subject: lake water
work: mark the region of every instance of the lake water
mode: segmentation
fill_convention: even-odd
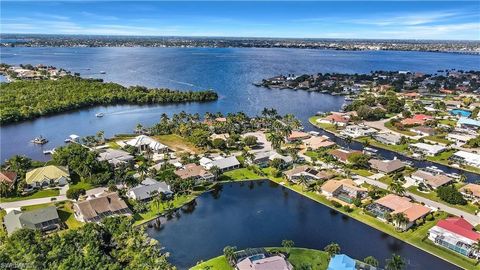
[[[265,107],[276,107],[280,113],[293,113],[305,123],[310,116],[318,111],[338,110],[344,102],[343,98],[323,94],[289,90],[270,90],[253,86],[252,83],[273,75],[291,73],[295,74],[325,72],[365,73],[374,70],[406,70],[433,73],[440,69],[454,68],[459,69],[477,69],[480,65],[480,56],[439,53],[383,51],[348,51],[280,49],[226,48],[19,48],[2,48],[0,55],[2,62],[10,64],[46,64],[64,68],[73,72],[79,72],[82,76],[100,78],[126,85],[142,85],[150,87],[166,87],[174,89],[190,90],[213,89],[219,93],[220,97],[218,101],[208,103],[144,106],[126,105],[90,108],[5,126],[1,127],[0,138],[1,147],[0,158],[3,160],[15,154],[25,154],[35,159],[46,160],[41,150],[49,149],[63,144],[64,139],[72,133],[82,136],[91,135],[103,129],[108,137],[118,133],[131,132],[138,122],[149,126],[156,122],[162,113],[170,114],[184,110],[190,113],[221,112],[225,113],[230,112],[243,111],[251,115],[257,114]],[[43,146],[37,146],[30,143],[31,139],[40,135],[47,137],[51,141]],[[94,114],[101,111],[105,113],[104,118],[96,118]],[[107,74],[99,74],[103,70]]]
[[[370,255],[374,256],[383,264],[393,253],[400,254],[408,263],[408,269],[457,269],[456,267],[440,259],[355,220],[269,181],[249,182],[225,184],[220,191],[204,194],[196,200],[196,206],[187,212],[180,211],[178,217],[164,223],[161,231],[150,227],[147,232],[160,242],[171,254],[170,260],[181,269],[187,269],[196,264],[196,262],[221,255],[225,246],[230,245],[242,249],[250,247],[280,246],[282,239],[294,240],[296,246],[317,249],[322,249],[331,242],[337,242],[341,247],[342,253],[361,260]]]

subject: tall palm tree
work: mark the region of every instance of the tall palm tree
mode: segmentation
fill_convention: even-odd
[[[392,254],[392,257],[389,259],[387,259],[386,270],[401,270],[405,269],[406,264],[404,260],[402,259],[400,255]]]
[[[276,132],[272,132],[268,134],[267,139],[267,140],[271,142],[273,148],[275,149],[279,149],[284,141],[284,139],[282,135]]]
[[[392,218],[394,222],[395,225],[396,223],[396,227],[404,229],[403,228],[403,226],[407,224],[409,221],[407,217],[404,213],[397,213],[392,215]]]
[[[302,190],[305,191],[305,189],[309,182],[307,177],[306,176],[302,174],[303,175],[300,175],[298,179],[298,183],[302,186]]]
[[[388,189],[389,190],[396,194],[400,195],[404,195],[406,193],[406,189],[405,189],[400,181],[393,181],[389,184]]]
[[[138,167],[138,170],[140,174],[140,178],[142,181],[146,179],[145,178],[148,172],[148,167],[146,163],[145,162],[141,162]]]

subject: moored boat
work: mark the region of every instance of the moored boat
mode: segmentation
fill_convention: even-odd
[[[48,139],[45,138],[41,136],[37,137],[30,141],[35,144],[40,144],[42,145],[48,143]]]
[[[105,116],[104,115],[103,113],[96,113],[95,116],[100,118],[101,117]]]

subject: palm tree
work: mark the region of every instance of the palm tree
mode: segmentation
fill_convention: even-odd
[[[475,252],[480,253],[480,239],[478,240],[476,241],[478,242],[473,243],[471,247],[473,251],[477,251]],[[477,254],[477,258],[480,258],[480,254]]]
[[[372,256],[367,256],[369,257],[364,258],[364,260],[363,260],[365,263],[374,267],[378,267],[379,263],[377,259],[376,258]]]
[[[404,225],[406,225],[409,221],[407,217],[404,213],[397,213],[392,215],[392,219],[394,223],[397,228],[403,229]]]
[[[326,246],[325,245],[324,251],[325,251],[331,256],[335,255],[340,253],[341,249],[339,245],[339,244],[333,242]]]
[[[7,183],[2,181],[1,183],[0,181],[0,197],[5,197],[7,196],[9,191],[10,191],[10,187]]]
[[[406,265],[404,260],[402,259],[400,255],[392,254],[392,257],[389,259],[387,259],[386,270],[402,270],[404,269]]]
[[[467,178],[465,174],[461,174],[459,179],[458,180],[458,181],[463,183],[464,182],[465,182]]]
[[[148,171],[148,167],[146,163],[145,162],[141,162],[139,165],[138,170],[140,174],[140,178],[142,181],[145,180],[145,176],[147,175]]]
[[[282,240],[282,243],[281,244],[283,248],[284,248],[288,255],[288,252],[289,254],[291,248],[294,246],[294,242],[291,240]]]
[[[406,193],[406,189],[405,189],[400,181],[393,181],[389,184],[388,189],[396,194],[400,195],[404,195]]]
[[[225,257],[229,262],[230,264],[234,261],[235,257],[236,247],[229,246],[225,246],[227,247],[224,247],[223,252]]]
[[[267,140],[271,142],[273,148],[275,149],[279,149],[284,141],[284,140],[283,136],[276,132],[272,132],[268,134],[267,139]]]
[[[102,130],[101,130],[97,132],[96,136],[99,143],[102,144],[106,141],[105,140],[104,136],[105,132]]]
[[[221,169],[217,166],[213,166],[210,169],[210,171],[214,176],[216,180],[220,175],[221,173]]]
[[[302,190],[305,191],[305,187],[307,186],[309,182],[307,177],[306,176],[302,174],[303,175],[300,175],[298,179],[298,183],[302,186]]]

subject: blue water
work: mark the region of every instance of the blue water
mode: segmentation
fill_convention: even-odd
[[[454,109],[450,111],[451,114],[456,116],[459,115],[463,117],[469,117],[472,113],[470,111],[461,109]]]
[[[204,194],[197,199],[195,204],[184,211],[180,211],[177,217],[165,223],[161,230],[150,228],[147,232],[161,243],[171,255],[169,260],[183,270],[195,265],[199,261],[218,256],[223,253],[223,248],[228,245],[235,246],[239,249],[280,246],[283,239],[293,240],[297,247],[322,249],[331,242],[339,243],[342,252],[360,260],[368,256],[375,256],[383,266],[392,253],[400,254],[406,261],[408,265],[406,269],[421,270],[429,269],[441,270],[458,269],[453,265],[340,213],[269,181],[225,184],[221,190]]]
[[[10,64],[44,64],[65,68],[86,77],[101,78],[126,85],[144,85],[150,87],[167,87],[176,89],[195,90],[212,88],[221,95],[218,101],[205,104],[188,104],[145,106],[134,106],[128,105],[91,108],[1,127],[0,136],[1,149],[0,153],[1,161],[15,154],[24,154],[37,159],[45,160],[42,150],[62,145],[65,138],[72,133],[82,136],[91,135],[102,129],[108,137],[118,133],[131,132],[138,122],[148,126],[156,122],[162,113],[170,114],[184,110],[190,113],[227,112],[243,111],[251,115],[257,114],[265,107],[275,107],[282,113],[293,113],[306,123],[308,117],[319,111],[338,110],[344,102],[342,97],[335,97],[323,94],[289,90],[270,90],[253,86],[252,83],[276,74],[330,72],[364,73],[374,70],[407,70],[432,73],[439,69],[455,68],[460,69],[476,69],[480,64],[480,56],[439,53],[383,51],[343,51],[321,50],[232,48],[29,48],[2,48],[0,55],[2,62]],[[28,143],[31,139],[40,135],[47,137],[51,142],[41,147]],[[93,116],[99,111],[106,112],[102,119]],[[106,74],[99,73],[106,70]]]

